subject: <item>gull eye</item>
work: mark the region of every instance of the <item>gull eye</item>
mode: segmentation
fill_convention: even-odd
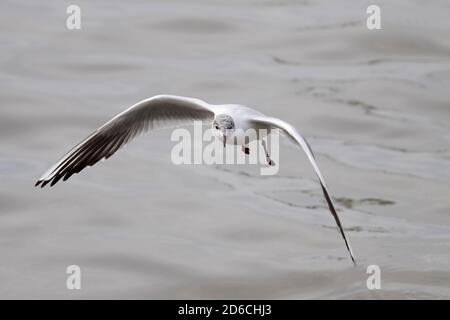
[[[218,131],[219,127],[217,124],[215,127]]]

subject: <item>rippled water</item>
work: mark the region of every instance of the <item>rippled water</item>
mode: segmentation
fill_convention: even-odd
[[[365,26],[367,1],[291,1],[209,1],[147,2],[76,1],[82,10],[82,30],[69,32],[65,27],[67,3],[58,1],[2,1],[0,13],[0,235],[0,298],[450,298],[450,41],[450,6],[448,1],[434,1],[432,6],[419,1],[377,1],[382,9],[382,31],[368,31]],[[35,180],[67,150],[104,122],[136,101],[160,93],[195,96],[212,103],[241,103],[292,122],[310,141],[337,205],[360,266],[352,267],[312,171],[303,154],[288,142],[281,147],[279,175],[272,177],[260,176],[256,166],[174,166],[170,160],[170,130],[163,130],[136,141],[107,161],[92,168],[55,187],[41,190],[33,187]],[[65,286],[67,265],[78,264],[82,270],[82,291],[68,291]],[[382,290],[370,291],[366,288],[366,266],[377,263],[382,271]]]

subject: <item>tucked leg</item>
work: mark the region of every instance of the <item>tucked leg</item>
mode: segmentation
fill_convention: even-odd
[[[267,162],[270,166],[274,166],[275,164],[275,162],[271,159],[269,154],[268,153],[266,146],[266,144],[265,140],[261,140],[263,148],[264,148],[264,150],[266,157]]]

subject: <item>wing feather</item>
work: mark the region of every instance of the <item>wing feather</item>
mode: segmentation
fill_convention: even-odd
[[[338,227],[339,231],[343,238],[347,249],[354,265],[356,265],[355,259],[352,250],[341,223],[338,215],[335,208],[332,198],[325,183],[324,179],[320,171],[311,148],[309,144],[304,137],[300,135],[296,129],[293,126],[286,122],[276,118],[266,117],[260,117],[250,120],[257,126],[262,127],[266,127],[270,129],[276,128],[282,130],[288,137],[299,145],[303,149],[312,165],[319,179],[323,193],[327,202],[330,211],[335,220]]]
[[[99,128],[67,153],[37,181],[36,185],[43,187],[48,184],[52,186],[62,179],[65,181],[74,174],[78,173],[88,166],[92,166],[102,159],[108,159],[119,149],[124,145],[139,135],[150,130],[167,127],[183,123],[191,123],[195,120],[212,120],[214,117],[214,110],[212,106],[200,100],[191,98],[165,95],[160,95],[142,101],[134,105],[118,115]]]

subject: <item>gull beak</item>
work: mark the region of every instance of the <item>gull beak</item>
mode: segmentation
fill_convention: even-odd
[[[226,134],[226,129],[223,129],[222,134],[223,142],[223,146],[225,149],[226,145],[226,137],[227,139]]]

